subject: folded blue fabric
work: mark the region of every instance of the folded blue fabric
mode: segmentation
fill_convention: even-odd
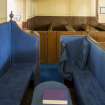
[[[66,48],[68,59],[68,60],[71,64],[75,64],[75,62],[76,62],[79,55],[81,49],[80,48],[82,44],[83,40],[84,39],[76,39],[78,40],[74,40],[68,43],[67,42]]]
[[[80,45],[80,49],[78,50],[80,50],[78,55],[77,58],[76,64],[80,69],[84,69],[84,68],[86,65],[89,53],[89,46],[90,48],[89,42],[85,39],[83,39],[83,43]]]
[[[77,61],[77,56],[79,56],[78,53],[79,55],[79,51],[80,47],[78,46],[81,46],[82,42],[83,39],[78,39],[74,40],[66,44],[62,50],[62,53],[60,59],[60,71],[62,75],[65,79],[72,80],[72,73],[74,69],[73,67],[75,66],[75,62]]]

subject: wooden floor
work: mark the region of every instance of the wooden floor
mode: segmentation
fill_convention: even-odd
[[[21,105],[31,105],[33,93],[34,91],[34,86],[32,82],[31,82],[23,98]],[[72,82],[69,81],[69,83],[66,79],[65,84],[65,85],[69,88],[72,100],[73,105],[79,105],[77,103],[77,99],[74,87]]]

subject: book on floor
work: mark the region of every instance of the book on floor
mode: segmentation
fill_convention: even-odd
[[[68,105],[68,91],[64,89],[45,89],[43,95],[43,101],[42,99],[43,105]]]

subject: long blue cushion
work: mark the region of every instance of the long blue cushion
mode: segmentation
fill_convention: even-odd
[[[76,62],[79,55],[80,49],[80,48],[82,44],[83,39],[78,39],[73,41],[72,41],[66,44],[65,48],[66,46],[66,48],[68,59],[68,60],[71,64],[75,64],[75,62]]]
[[[73,38],[75,39],[74,41],[72,37],[72,40],[69,41],[65,43],[65,47],[64,45],[60,59],[60,70],[63,77],[67,79],[72,80],[72,76],[73,68],[72,66],[76,66],[76,65],[81,69],[85,68],[86,64],[89,51],[89,46],[88,41],[84,38],[78,38],[80,39],[76,38],[77,39]]]
[[[3,23],[5,24],[0,24],[0,74],[1,76],[4,71],[4,68],[7,69],[9,64],[10,64],[11,50],[11,32],[10,27],[11,29],[10,24],[11,23]]]
[[[27,88],[29,82],[31,78],[33,71],[35,68],[36,67],[32,64],[16,64],[14,65],[10,68],[9,68],[8,72],[4,74],[4,75],[0,80],[0,101],[1,105],[20,105],[22,100],[22,98]]]
[[[92,42],[90,40],[89,43],[89,52],[88,59],[86,63],[85,68],[83,67],[82,69],[84,70],[81,70],[81,67],[79,67],[81,63],[81,61],[80,59],[79,66],[76,64],[71,66],[71,63],[68,63],[68,66],[65,67],[68,67],[68,71],[71,71],[72,69],[72,73],[73,75],[72,75],[74,82],[75,86],[78,97],[78,101],[79,103],[77,104],[82,105],[105,105],[105,51],[103,50]],[[80,58],[81,60],[83,56],[80,56]],[[66,71],[66,68],[62,69],[65,71]],[[67,72],[68,74],[72,74],[71,73]],[[82,50],[78,51],[80,53],[81,51]],[[68,44],[68,40],[69,40],[68,38],[67,42]],[[65,57],[66,59],[68,58],[66,57]],[[64,42],[66,42],[65,40]]]
[[[34,36],[30,36],[22,31],[16,24],[17,23],[13,22],[11,23],[12,27],[12,61],[15,63],[28,63],[32,62],[35,63],[36,61],[36,44],[37,40]]]
[[[105,92],[105,51],[95,44],[91,42],[91,46],[90,51],[89,61],[87,62],[89,62],[89,66],[91,71],[96,78],[97,79],[104,90]]]
[[[34,37],[28,35],[21,30],[20,29],[15,22],[11,21],[11,22],[4,24],[0,25],[0,38],[1,36],[0,45],[1,45],[0,50],[0,71],[4,71],[4,67],[6,66],[6,71],[4,75],[0,77],[0,105],[20,105],[21,101],[25,91],[26,91],[28,85],[30,80],[33,73],[35,73],[36,55],[36,43],[37,39]],[[7,68],[7,64],[9,65]]]
[[[100,85],[96,79],[89,70],[84,70],[84,72],[80,70],[76,70],[78,71],[73,72],[73,78],[76,90],[78,97],[78,99],[79,105],[105,105],[105,92],[100,86]]]

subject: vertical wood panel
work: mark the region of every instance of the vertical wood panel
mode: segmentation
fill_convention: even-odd
[[[57,63],[57,37],[56,32],[48,32],[48,62],[49,64],[53,64]]]
[[[47,42],[48,44],[47,40],[48,42],[47,37],[47,32],[39,32],[40,36],[40,62],[43,64],[47,63]]]
[[[99,31],[96,32],[94,31],[90,32],[89,31],[89,35],[93,38],[98,42],[105,42],[105,31],[101,31],[103,32]]]

